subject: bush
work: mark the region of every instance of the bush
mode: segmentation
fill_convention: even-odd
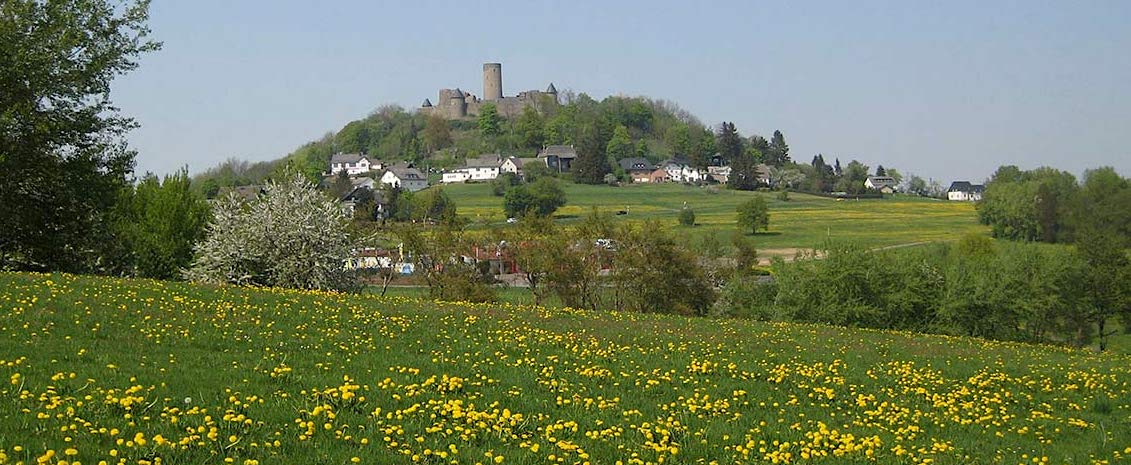
[[[346,231],[350,219],[338,204],[318,191],[300,175],[294,174],[281,183],[268,182],[264,193],[248,202],[233,193],[215,203],[213,221],[209,224],[206,239],[195,247],[196,258],[184,277],[197,282],[345,291],[356,291],[358,283],[354,274],[344,268],[354,245]]]
[[[511,187],[507,192],[504,198],[504,209],[508,217],[519,217],[524,216],[529,212],[544,217],[552,215],[556,210],[565,204],[566,200],[564,192],[553,178],[543,177],[530,184]]]
[[[685,207],[679,211],[678,218],[679,224],[686,226],[694,226],[696,217],[692,209]]]
[[[790,200],[789,191],[787,190],[781,190],[777,195],[777,199],[781,201],[788,201]]]

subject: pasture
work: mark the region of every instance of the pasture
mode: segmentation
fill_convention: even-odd
[[[1131,454],[1131,357],[1025,344],[806,325],[555,309],[506,304],[483,305],[261,289],[197,286],[179,283],[54,275],[2,273],[0,283],[0,463],[109,464],[290,463],[563,464],[758,463],[1081,464],[1126,462]]]
[[[620,221],[640,223],[646,220],[656,220],[693,245],[701,242],[706,235],[715,234],[722,245],[730,244],[732,236],[739,233],[735,223],[736,207],[754,195],[764,195],[770,206],[770,231],[751,236],[763,256],[792,256],[797,249],[813,249],[830,239],[851,241],[866,247],[875,248],[925,242],[954,240],[968,233],[986,233],[989,229],[978,223],[973,203],[951,202],[908,196],[862,200],[838,200],[791,192],[789,201],[778,200],[774,192],[743,192],[714,187],[703,188],[678,184],[633,184],[617,187],[562,183],[568,203],[555,214],[559,222],[566,224],[577,221],[595,208],[604,213],[627,212],[615,217]],[[506,227],[502,197],[493,196],[489,184],[455,184],[442,187],[457,204],[459,214],[468,218],[479,227]],[[677,214],[685,204],[696,213],[695,227],[678,226]]]

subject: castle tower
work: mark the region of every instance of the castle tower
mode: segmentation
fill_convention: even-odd
[[[483,99],[487,101],[499,100],[503,97],[502,86],[501,63],[484,63],[483,68],[483,82],[484,88],[483,95]]]

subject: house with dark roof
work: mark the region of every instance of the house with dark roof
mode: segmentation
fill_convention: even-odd
[[[984,185],[976,185],[966,181],[953,181],[947,192],[947,196],[948,200],[957,201],[981,201],[984,190]]]
[[[397,164],[389,167],[379,181],[383,184],[388,185],[412,192],[424,189],[428,186],[427,177],[422,173],[410,164]]]
[[[338,153],[331,156],[329,174],[334,175],[344,170],[350,176],[362,174],[374,170],[382,170],[381,162],[370,158],[366,155],[362,154],[348,154]]]
[[[618,160],[618,164],[628,177],[635,183],[646,183],[651,181],[650,175],[657,167],[644,157],[630,157]]]
[[[864,182],[864,187],[870,189],[877,190],[883,193],[888,194],[893,193],[897,184],[894,178],[885,176],[869,176]]]
[[[576,151],[572,145],[551,145],[543,148],[543,150],[538,154],[538,158],[544,160],[547,167],[559,173],[569,172],[573,161],[577,156]]]

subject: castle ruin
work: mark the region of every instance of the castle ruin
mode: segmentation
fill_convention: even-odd
[[[536,106],[549,102],[558,104],[558,93],[552,82],[545,91],[529,90],[510,97],[504,97],[502,83],[502,63],[483,63],[483,99],[457,88],[453,89],[439,89],[436,105],[426,98],[420,109],[421,113],[438,115],[448,119],[459,119],[477,117],[484,104],[490,103],[495,105],[500,115],[508,118],[520,115],[526,106]]]

